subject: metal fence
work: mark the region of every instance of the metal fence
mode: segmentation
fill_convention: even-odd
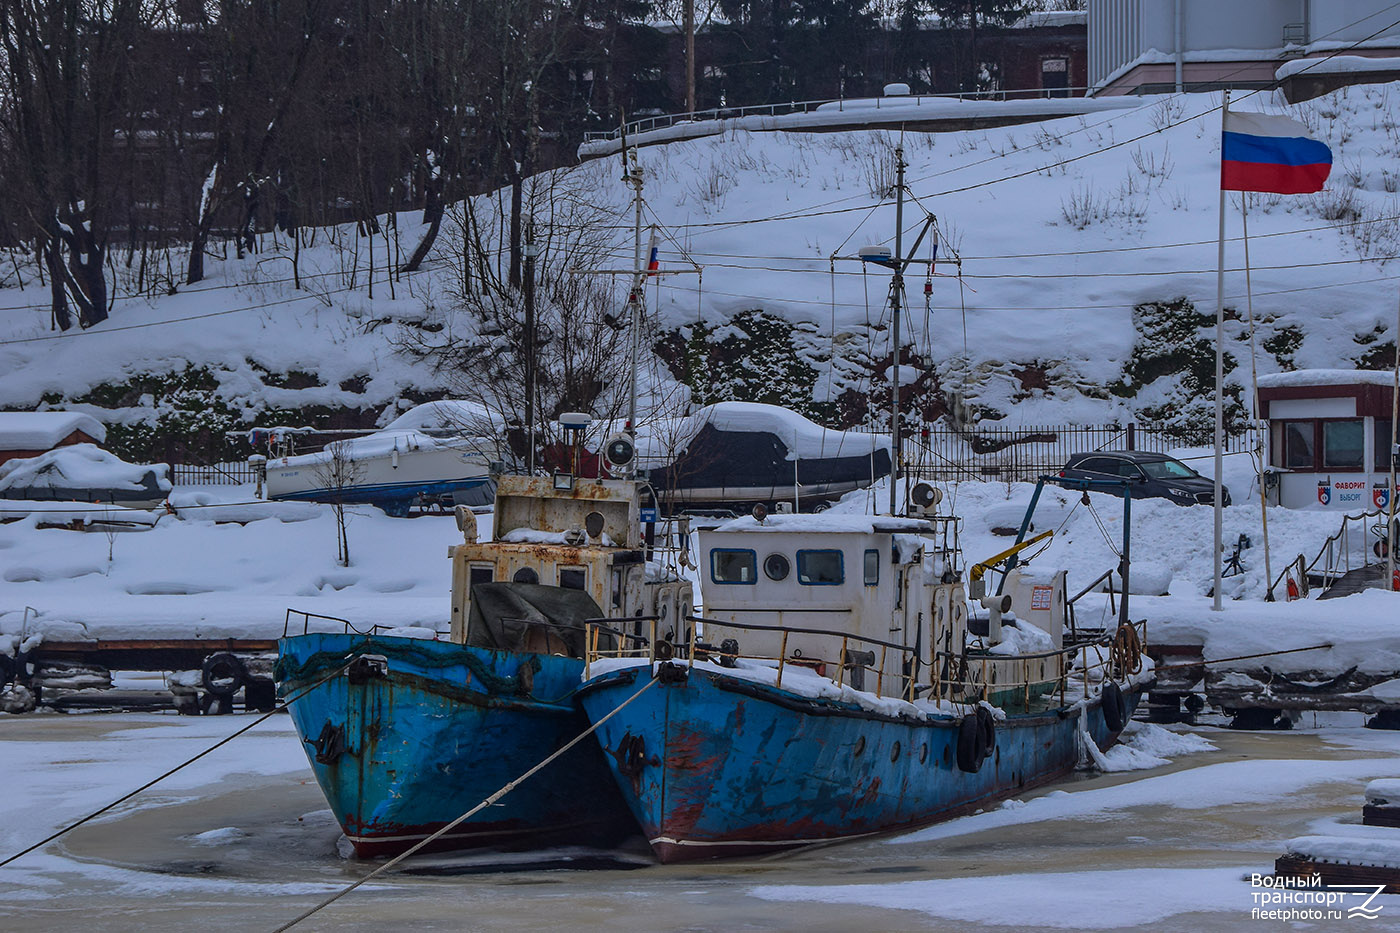
[[[628,122],[624,128],[585,132],[585,143],[618,140],[624,135],[635,135],[680,124],[732,119],[750,116],[776,116],[811,113],[822,107],[842,113],[850,106],[858,112],[908,106],[908,101],[938,100],[1001,101],[1010,100],[1084,97],[1090,88],[1077,86],[1062,88],[1032,88],[887,96],[883,97],[870,95],[853,98],[828,98],[731,107],[718,107],[698,111],[652,115]]]
[[[947,428],[930,428],[927,433],[904,439],[904,466],[908,474],[916,478],[940,481],[969,480],[1034,481],[1038,476],[1060,470],[1072,454],[1089,451],[1130,449],[1165,453],[1180,447],[1199,446],[1199,442],[1166,425],[1126,425],[1076,426],[1056,425],[1009,428],[981,427],[966,433]],[[1258,431],[1252,427],[1241,434],[1226,437],[1225,452],[1238,453],[1256,450]],[[1201,473],[1210,473],[1208,465],[1193,464]]]
[[[229,461],[209,465],[171,464],[171,482],[175,485],[233,485],[250,484],[255,481],[254,473],[246,461]]]

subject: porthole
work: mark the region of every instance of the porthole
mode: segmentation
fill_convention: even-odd
[[[522,567],[513,576],[513,582],[519,583],[536,584],[540,581],[538,574],[533,568],[527,567]]]
[[[857,757],[863,754],[866,742],[864,736],[860,736],[856,741],[853,751],[853,756]]]
[[[891,753],[891,762],[897,762],[901,753],[901,743],[897,740],[893,745]]]
[[[786,578],[790,572],[790,563],[787,557],[778,553],[774,553],[767,556],[764,561],[764,571],[770,580],[780,581]]]
[[[921,747],[919,759],[919,763],[923,764],[927,761],[929,749],[927,743],[923,743]]]

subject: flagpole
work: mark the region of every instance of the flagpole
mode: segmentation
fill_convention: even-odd
[[[1224,318],[1223,299],[1225,240],[1225,218],[1226,194],[1222,177],[1219,198],[1219,211],[1216,329],[1215,389],[1215,434],[1213,507],[1214,511],[1213,546],[1213,598],[1212,611],[1222,611],[1222,577],[1221,554],[1223,543],[1223,436],[1224,432],[1223,375],[1223,322]],[[1222,103],[1222,149],[1229,104],[1229,89],[1224,89]]]
[[[1250,413],[1258,443],[1255,449],[1260,459],[1260,469],[1258,477],[1262,530],[1266,587],[1271,585],[1273,578],[1271,569],[1270,546],[1267,515],[1267,496],[1264,480],[1266,465],[1263,461],[1264,452],[1263,435],[1257,432],[1260,419],[1258,408],[1257,357],[1255,341],[1256,331],[1252,308],[1252,279],[1248,240],[1247,197],[1243,192],[1241,196],[1242,220],[1242,237],[1244,252],[1251,372],[1251,386]],[[1271,595],[1266,595],[1266,599],[1272,600]]]
[[[1395,586],[1397,557],[1395,553],[1397,504],[1397,462],[1400,458],[1400,396],[1400,305],[1397,309],[1397,327],[1396,354],[1394,359],[1390,459],[1388,477],[1388,493],[1389,513],[1384,535],[1387,557],[1387,577],[1383,588],[1392,590]]]

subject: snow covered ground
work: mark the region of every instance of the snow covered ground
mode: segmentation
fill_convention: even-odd
[[[1363,786],[1372,778],[1400,776],[1400,738],[1333,717],[1295,732],[1262,734],[1138,727],[1130,742],[1138,753],[1160,752],[1175,760],[1130,773],[1085,774],[977,814],[915,832],[774,858],[658,867],[635,842],[615,851],[571,850],[424,857],[350,895],[307,924],[306,929],[535,930],[564,923],[571,929],[889,931],[1111,930],[1208,931],[1253,928],[1251,874],[1266,872],[1297,836],[1358,837]],[[103,817],[0,870],[0,918],[8,930],[271,930],[372,868],[338,854],[338,835],[288,721],[277,716]],[[0,831],[1,859],[172,767],[245,723],[242,717],[190,718],[154,714],[78,715],[41,714],[0,719],[0,777],[9,803]],[[1381,897],[1383,928],[1393,928],[1400,897]]]
[[[1126,399],[1103,390],[1119,380],[1136,341],[1134,305],[1184,297],[1209,314],[1214,304],[1219,94],[1188,94],[1141,98],[1139,106],[1027,125],[942,134],[907,134],[903,140],[911,190],[938,219],[942,247],[927,311],[915,296],[905,320],[908,340],[929,358],[942,389],[1006,413],[1001,426],[1129,420],[1173,397],[1181,374],[1168,373]],[[302,291],[291,286],[289,243],[273,234],[248,259],[209,260],[209,279],[172,295],[144,298],[121,284],[111,320],[88,331],[59,334],[48,331],[47,292],[31,274],[20,289],[8,274],[0,291],[0,406],[29,407],[53,397],[75,399],[101,383],[208,366],[217,384],[211,394],[252,419],[260,410],[322,405],[385,409],[380,424],[408,405],[403,392],[449,389],[429,361],[415,362],[395,349],[424,325],[457,335],[470,328],[452,300],[456,250],[450,224],[423,272],[403,278],[388,297],[380,242],[373,299],[367,285],[367,245],[350,228],[324,232],[300,254]],[[818,372],[810,391],[818,402],[843,390],[870,391],[859,367],[884,351],[888,273],[829,258],[892,239],[893,204],[870,210],[889,190],[897,133],[867,131],[818,134],[737,132],[643,150],[649,208],[662,225],[661,268],[687,268],[682,250],[705,268],[701,283],[693,276],[657,277],[647,296],[658,329],[704,323],[730,333],[734,314],[759,309],[794,323],[797,355]],[[1310,196],[1249,196],[1254,308],[1260,327],[1259,372],[1295,367],[1343,367],[1396,337],[1391,264],[1400,251],[1393,150],[1400,134],[1400,86],[1388,84],[1348,88],[1292,107],[1273,94],[1243,94],[1233,106],[1289,114],[1307,124],[1334,151],[1335,167],[1327,190]],[[633,256],[626,187],[617,181],[615,160],[601,158],[539,179],[536,222],[547,226],[546,182],[570,193],[569,223],[587,218],[611,243],[600,263],[626,267]],[[141,399],[137,385],[116,409],[79,406],[110,422],[143,422],[180,403],[178,397]],[[1239,211],[1231,207],[1226,291],[1230,306],[1243,311],[1245,288]],[[1243,324],[1230,320],[1227,340],[1241,366],[1230,379],[1248,381]],[[645,405],[668,395],[669,374],[654,365],[644,375]],[[420,218],[405,213],[394,235],[411,246]],[[562,242],[548,240],[540,262],[566,264]],[[1044,389],[1015,376],[1026,365],[1045,370]],[[923,214],[911,204],[905,215],[909,245]],[[315,384],[296,389],[282,375],[309,372]],[[923,268],[914,268],[908,291],[917,296]],[[476,206],[495,217],[488,197]]]
[[[0,579],[5,583],[0,625],[0,644],[41,630],[50,640],[155,636],[270,637],[280,635],[288,607],[367,624],[445,629],[451,576],[447,548],[461,537],[449,516],[391,520],[371,506],[349,509],[350,567],[335,562],[335,525],[329,507],[314,504],[258,502],[246,487],[180,487],[172,498],[177,515],[161,515],[150,530],[108,534],[37,527],[38,517],[0,525]],[[1218,618],[1210,611],[1212,510],[1157,500],[1133,501],[1133,576],[1154,588],[1165,584],[1170,596],[1134,596],[1132,617],[1149,619],[1149,639],[1203,642],[1211,658],[1320,643],[1320,631],[1339,645],[1320,666],[1400,671],[1400,648],[1391,631],[1392,608],[1385,593],[1365,593],[1339,601],[1266,602],[1260,508],[1249,492],[1247,456],[1230,457],[1226,476],[1238,503],[1225,511],[1225,541],[1248,535],[1255,545],[1244,553],[1245,574],[1226,580],[1226,610]],[[1043,550],[1029,552],[1031,569],[1066,570],[1071,594],[1116,564],[1122,524],[1122,500],[1095,492],[1086,507],[1078,495],[1047,486],[1036,511],[1035,528],[1057,531]],[[1018,525],[1033,489],[1029,484],[966,483],[945,485],[945,507],[964,517],[962,543],[967,564],[990,557],[1012,543],[991,529]],[[1334,511],[1269,509],[1274,575],[1297,553],[1312,555],[1342,519]],[[883,485],[849,495],[825,514],[832,518],[884,508],[888,488]],[[1089,595],[1078,604],[1078,622],[1089,627],[1115,623],[1106,596]],[[480,516],[482,534],[489,534],[489,516]],[[1368,541],[1355,544],[1357,561]]]

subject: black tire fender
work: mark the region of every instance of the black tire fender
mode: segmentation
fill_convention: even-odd
[[[241,660],[230,652],[217,652],[205,658],[202,667],[202,682],[207,692],[215,696],[224,697],[232,696],[247,682],[247,672]]]
[[[959,769],[968,773],[976,773],[980,768],[985,756],[983,752],[982,729],[977,716],[973,714],[963,716],[958,728],[956,751],[956,759]]]
[[[995,719],[991,711],[986,706],[978,706],[975,713],[979,726],[982,750],[981,754],[983,758],[990,756],[996,747],[996,734]]]
[[[1126,724],[1127,718],[1127,704],[1120,687],[1112,681],[1108,681],[1102,688],[1100,700],[1105,723],[1110,732],[1116,733],[1122,730]]]

